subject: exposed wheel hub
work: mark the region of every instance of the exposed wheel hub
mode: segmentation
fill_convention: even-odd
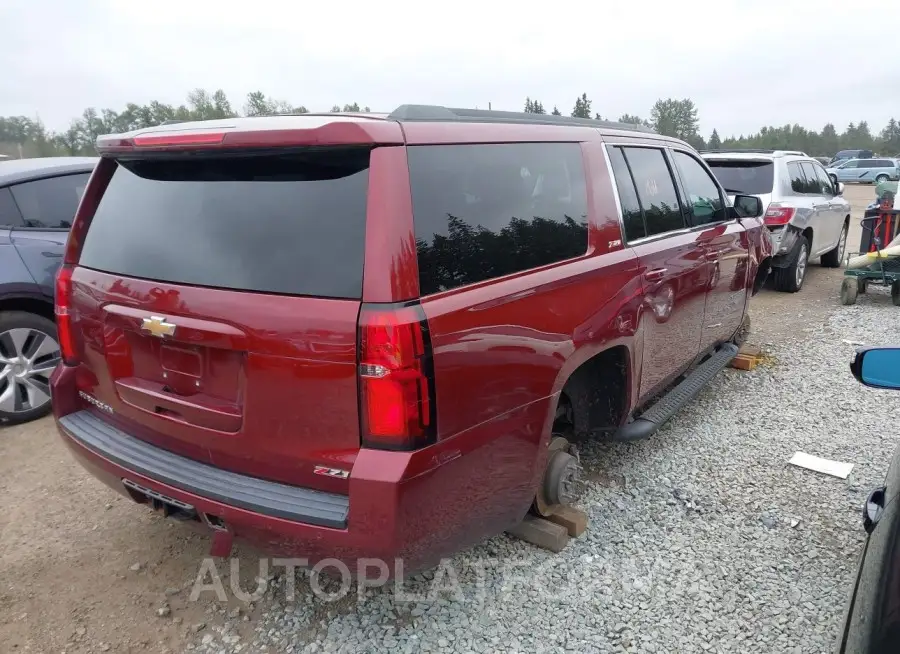
[[[545,516],[552,514],[554,506],[563,505],[570,505],[578,499],[582,488],[582,468],[577,448],[561,436],[554,436],[551,441],[546,468],[543,479],[535,498],[534,508],[538,514]]]

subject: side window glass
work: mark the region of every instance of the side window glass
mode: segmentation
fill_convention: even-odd
[[[8,188],[0,188],[0,226],[7,227],[22,227],[22,218],[18,208],[15,203],[12,194]]]
[[[817,195],[821,193],[821,188],[813,164],[809,162],[801,162],[801,167],[804,173],[806,179],[806,183],[804,187],[804,193]]]
[[[673,151],[673,159],[678,169],[690,206],[694,225],[701,225],[725,221],[727,217],[722,198],[718,186],[710,175],[694,157],[679,151]]]
[[[588,245],[586,184],[581,147],[579,143],[514,143],[492,144],[410,146],[408,154],[421,294],[426,295],[585,255]]]
[[[631,171],[645,218],[648,236],[654,235],[684,228],[685,224],[671,172],[662,150],[654,148],[625,147],[623,151]]]
[[[816,164],[813,164],[818,180],[821,191],[821,193],[828,196],[831,196],[835,195],[832,181],[822,167]]]
[[[17,184],[11,187],[12,193],[24,219],[24,226],[31,228],[54,229],[70,229],[78,205],[90,175],[86,174],[66,175]]]
[[[786,164],[790,181],[791,189],[794,193],[804,193],[806,186],[806,180],[799,163],[794,162]]]
[[[615,179],[622,211],[626,242],[634,241],[647,235],[643,214],[638,199],[632,177],[620,147],[607,147]]]

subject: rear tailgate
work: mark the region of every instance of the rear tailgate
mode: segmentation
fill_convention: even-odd
[[[349,470],[360,446],[356,365],[357,324],[362,290],[368,172],[370,148],[359,146],[259,152],[215,152],[131,154],[121,156],[91,221],[72,277],[71,310],[78,357],[78,389],[113,410],[107,419],[133,435],[165,449],[234,472],[338,492],[347,480],[312,474],[315,464]]]

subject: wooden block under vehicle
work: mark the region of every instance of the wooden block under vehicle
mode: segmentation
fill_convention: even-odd
[[[507,531],[510,535],[547,550],[558,552],[565,548],[569,540],[568,528],[545,519],[528,515],[522,522]]]
[[[751,357],[739,354],[729,363],[729,366],[737,369],[749,371],[754,369],[758,362],[758,357]]]
[[[556,524],[565,527],[570,537],[578,537],[586,530],[588,517],[585,512],[570,506],[556,506],[553,511],[546,519]]]
[[[755,345],[748,344],[744,344],[739,351],[738,356],[746,356],[754,358],[758,358],[762,356],[762,352],[760,347]]]

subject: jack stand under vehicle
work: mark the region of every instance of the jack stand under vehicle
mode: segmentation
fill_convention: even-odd
[[[586,530],[588,517],[585,512],[570,505],[579,497],[583,482],[581,478],[582,469],[577,450],[567,439],[554,434],[549,447],[547,466],[530,512],[519,524],[507,531],[508,534],[553,552],[559,552],[567,545],[570,538],[579,536]]]

